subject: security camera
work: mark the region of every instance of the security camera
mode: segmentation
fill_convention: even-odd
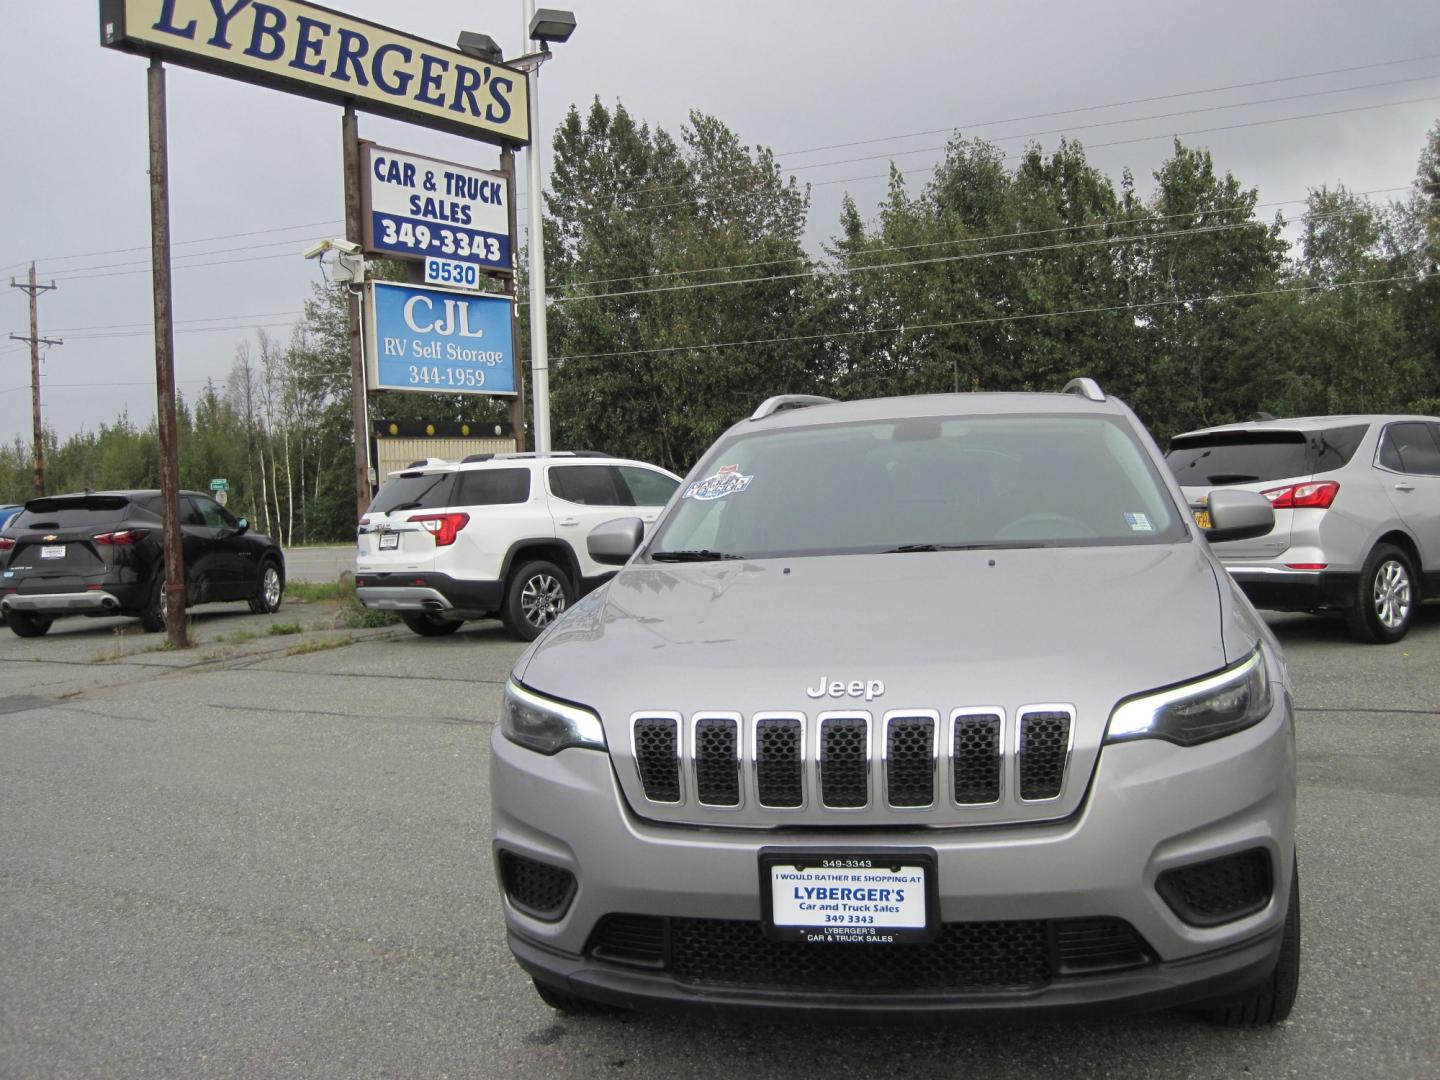
[[[317,259],[322,257],[325,252],[332,250],[351,255],[359,253],[361,249],[358,244],[342,238],[336,238],[321,241],[312,245],[303,252],[305,259]]]

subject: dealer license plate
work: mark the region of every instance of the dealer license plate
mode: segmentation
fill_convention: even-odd
[[[66,552],[66,545],[42,545],[39,556],[43,559],[64,559]]]
[[[1199,528],[1206,530],[1211,529],[1211,518],[1208,510],[1194,510],[1193,516]]]
[[[392,550],[398,548],[399,534],[395,532],[383,532],[379,534],[379,550]]]
[[[938,927],[930,888],[934,856],[915,852],[802,856],[772,853],[762,854],[762,882],[766,891],[766,929],[772,938],[819,943],[895,943],[930,939]]]

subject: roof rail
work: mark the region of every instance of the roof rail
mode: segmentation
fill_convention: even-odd
[[[759,420],[779,412],[815,405],[837,403],[835,399],[823,396],[798,394],[772,396],[764,401],[751,416],[751,420]]]
[[[491,460],[495,455],[492,453],[477,453],[465,456],[460,460],[460,464],[481,462]]]
[[[1080,377],[1069,380],[1064,387],[1062,393],[1078,395],[1090,401],[1101,402],[1106,401],[1106,396],[1094,379],[1087,377]]]

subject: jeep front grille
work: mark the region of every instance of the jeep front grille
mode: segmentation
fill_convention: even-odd
[[[1071,813],[1085,787],[1069,783],[1075,769],[1075,707],[1047,704],[1022,707],[1011,714],[999,708],[962,708],[946,713],[926,709],[894,710],[879,715],[864,711],[731,713],[710,711],[689,715],[658,710],[635,713],[631,718],[634,794],[644,794],[635,808],[657,819],[700,822],[720,819],[707,812],[721,812],[735,824],[758,825],[830,821],[830,812],[845,811],[858,823],[879,823],[927,811],[926,824],[959,824],[1051,819]],[[1087,776],[1097,750],[1091,746],[1079,763],[1079,777]],[[622,775],[625,753],[615,746]]]

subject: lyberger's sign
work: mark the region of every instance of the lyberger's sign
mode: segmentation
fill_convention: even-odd
[[[100,0],[102,44],[333,102],[353,101],[358,109],[497,143],[524,145],[530,140],[526,76],[513,68],[475,60],[453,49],[297,0]]]

